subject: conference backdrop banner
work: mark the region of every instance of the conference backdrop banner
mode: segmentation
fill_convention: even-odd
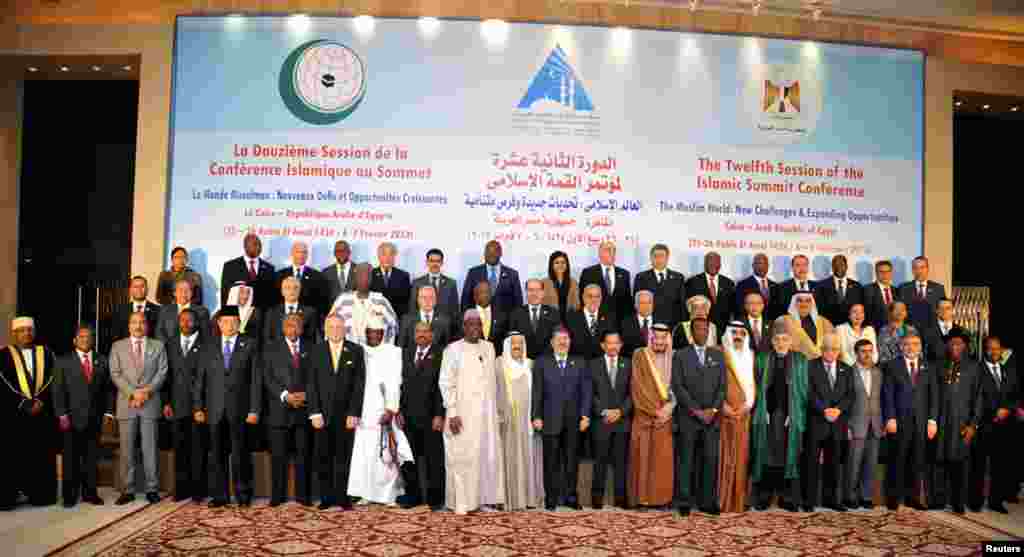
[[[749,275],[752,255],[763,251],[771,257],[773,279],[788,278],[791,255],[808,254],[815,277],[829,276],[831,256],[845,254],[857,279],[871,281],[875,259],[894,259],[897,280],[909,277],[909,263],[922,249],[923,54],[916,51],[749,37],[648,30],[458,20],[232,16],[178,18],[175,48],[167,247],[186,246],[204,280],[206,300],[216,300],[222,263],[242,253],[242,236],[251,230],[263,238],[265,259],[284,266],[293,241],[307,242],[315,267],[332,264],[334,242],[345,239],[353,246],[354,260],[375,262],[377,245],[392,241],[399,249],[398,265],[417,275],[423,272],[426,249],[444,250],[446,271],[461,282],[466,269],[481,262],[485,242],[496,238],[504,247],[504,263],[519,269],[522,279],[545,275],[549,252],[565,250],[575,273],[597,260],[597,244],[606,239],[617,243],[619,264],[635,272],[648,267],[648,251],[657,242],[672,248],[671,266],[689,276],[702,271],[704,253],[713,250],[723,255],[723,273],[738,279]]]

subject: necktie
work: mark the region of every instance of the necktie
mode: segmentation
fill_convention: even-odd
[[[767,280],[763,278],[759,279],[760,289],[761,294],[765,301],[768,301],[769,295],[769,289],[767,284]]]
[[[916,386],[917,379],[918,375],[918,366],[916,361],[912,361],[910,365],[911,369],[911,374],[912,384]]]
[[[432,313],[425,313],[424,316],[424,321],[428,324],[432,324]]]
[[[998,364],[992,366],[992,374],[996,382],[997,388],[1001,388],[1001,372]]]
[[[537,306],[533,306],[532,310],[531,325],[534,331],[536,331],[539,317],[539,310]]]
[[[144,312],[145,306],[141,304],[136,304],[135,308],[135,312],[137,313]]]
[[[889,287],[887,286],[883,288],[883,296],[884,303],[887,307],[892,303],[892,299]]]
[[[299,266],[301,267],[296,267],[294,271],[294,278],[295,278],[300,281],[302,280],[302,275],[303,267]]]
[[[714,304],[717,298],[717,291],[715,277],[709,276],[709,286],[710,296],[712,304]]]
[[[588,314],[589,325],[589,329],[592,336],[595,336],[597,331],[597,320],[595,316],[591,314]]]
[[[651,332],[649,324],[649,317],[643,317],[641,324],[641,335],[647,343],[647,345],[651,345]]]
[[[138,364],[142,362],[142,357],[141,344],[142,344],[141,340],[135,339],[133,342],[133,354]]]
[[[488,280],[491,286],[493,292],[496,288],[497,277],[496,276],[496,271],[494,267],[489,267],[489,273]]]
[[[432,276],[431,279],[431,283],[436,292],[438,289],[438,279],[436,276]]]
[[[232,351],[232,340],[226,340],[224,344],[223,353],[223,358],[225,370],[230,368],[230,362]]]
[[[565,360],[559,360],[559,365],[561,377],[562,375],[563,379],[565,375]]]
[[[415,360],[415,362],[418,367],[422,363],[425,353],[425,349],[421,348],[417,350],[416,362]]]
[[[249,279],[251,280],[255,280],[257,276],[257,271],[255,265],[255,260],[250,260],[249,265]]]
[[[842,301],[845,299],[845,282],[844,280],[840,280],[839,282],[838,280],[838,288],[839,300]]]
[[[663,275],[661,271],[659,271],[655,274],[657,274],[657,284],[660,285],[662,284],[663,280]]]
[[[829,364],[827,367],[829,383],[830,385],[830,389],[834,389],[835,385],[835,371],[834,364]]]
[[[337,374],[338,368],[338,364],[340,356],[342,345],[340,345],[336,348],[333,344],[330,347],[332,362],[332,370],[334,374]]]
[[[341,265],[338,265],[338,276],[339,284],[342,290],[344,290],[346,286],[347,282],[347,278],[345,275],[345,267]]]
[[[798,287],[798,291],[805,291],[807,290],[804,282],[802,281],[800,281],[797,283]]]
[[[919,283],[918,288],[918,297],[923,300],[926,299],[926,289],[924,284],[923,283]]]
[[[698,358],[699,361],[701,366],[704,366],[705,362],[705,358],[704,349],[703,347],[696,347]]]
[[[384,272],[384,278],[385,288],[387,288],[389,284],[390,272],[389,270]]]
[[[606,266],[605,271],[605,279],[607,291],[609,293],[613,292],[614,288],[612,276],[610,268]]]
[[[759,319],[754,319],[752,322],[752,331],[754,335],[756,345],[760,346],[762,336],[762,332]]]
[[[296,306],[292,305],[289,305],[287,313],[290,314],[294,314],[296,311]]]
[[[189,339],[187,338],[182,338],[181,348],[183,357],[184,356],[188,356],[187,355],[189,348]]]
[[[300,367],[300,353],[298,347],[298,343],[289,341],[289,344],[291,348],[292,356],[292,364],[296,369]]]
[[[92,379],[93,375],[93,369],[92,364],[88,355],[82,355],[82,366],[84,375],[87,383],[91,384]]]
[[[483,335],[486,340],[490,338],[491,325],[492,326],[489,307],[480,311],[483,327],[482,328]]]

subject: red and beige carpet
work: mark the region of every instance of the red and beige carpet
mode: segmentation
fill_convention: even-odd
[[[324,512],[291,504],[273,509],[262,503],[248,509],[229,508],[213,510],[197,505],[164,501],[115,522],[50,554],[56,557],[95,555],[107,557],[172,555],[193,557],[299,555],[388,557],[457,555],[471,557],[552,556],[568,557],[645,556],[672,557],[718,555],[769,557],[846,555],[860,557],[911,555],[960,556],[979,555],[982,541],[1011,538],[1008,534],[948,513],[927,513],[910,510],[833,513],[752,512],[714,517],[696,513],[682,520],[667,512],[626,511],[482,513],[460,516],[450,513],[431,513],[424,507],[408,510],[370,506],[347,512],[336,509]]]

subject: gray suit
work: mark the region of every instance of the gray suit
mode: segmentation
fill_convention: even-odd
[[[324,268],[321,272],[324,279],[327,284],[329,300],[329,305],[334,303],[339,295],[345,292],[351,291],[355,289],[355,275],[354,271],[357,263],[350,260],[348,264],[347,274],[344,284],[341,283],[338,272],[338,264],[336,263]]]
[[[866,391],[860,368],[853,366],[854,401],[848,419],[848,424],[851,436],[849,457],[846,463],[845,482],[843,493],[846,502],[872,501],[873,492],[872,485],[874,472],[878,459],[879,441],[883,431],[881,412],[881,399],[882,373],[878,367],[871,367],[870,372],[870,392]]]
[[[460,301],[456,281],[450,277],[441,274],[438,279],[435,311],[447,314],[452,321],[454,329],[458,327],[461,320]],[[412,283],[408,312],[415,314],[419,312],[417,296],[420,287],[431,285],[429,273],[415,279]],[[453,334],[457,331],[452,330]]]
[[[141,434],[141,446],[146,479],[146,493],[158,492],[159,481],[157,465],[158,461],[157,429],[156,425],[162,411],[161,390],[168,371],[167,355],[163,342],[154,338],[145,338],[144,343],[144,354],[140,362],[133,353],[133,339],[129,337],[115,342],[111,349],[109,369],[112,381],[117,388],[116,413],[119,423],[121,471],[125,493],[134,493],[135,463],[135,438]],[[129,408],[129,399],[133,392],[143,386],[150,386],[151,397],[141,408]]]

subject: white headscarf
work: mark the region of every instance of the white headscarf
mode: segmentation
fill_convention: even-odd
[[[816,302],[812,293],[808,292],[796,292],[791,298],[788,314],[798,321],[799,323],[801,320],[797,306],[797,301],[798,297],[804,296],[810,299],[811,303],[811,309],[810,316],[816,324],[817,323],[818,317],[818,310],[816,306]]]
[[[246,326],[252,314],[254,307],[254,292],[253,288],[245,284],[241,283],[235,285],[230,289],[226,305],[233,305],[238,306],[240,321],[239,332],[246,333]],[[247,290],[249,295],[246,306],[240,305],[238,302],[240,298],[240,293],[243,289]]]
[[[745,396],[745,406],[747,410],[751,409],[755,400],[754,361],[754,355],[745,339],[740,350],[735,349],[734,342],[736,331],[740,329],[746,330],[741,324],[729,324],[722,338],[722,348],[727,355],[733,367]]]
[[[524,353],[521,361],[515,360],[512,355],[512,339],[515,337],[523,338],[525,344],[525,337],[522,333],[512,332],[505,339],[503,343],[502,364],[507,383],[510,383],[530,371],[532,366],[532,360],[526,357],[524,343]]]

